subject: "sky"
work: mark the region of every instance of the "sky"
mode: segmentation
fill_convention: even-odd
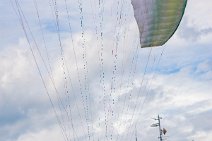
[[[132,4],[130,0],[63,0],[59,1],[51,0],[0,0],[0,131],[0,141],[91,141],[104,141],[108,140],[123,141],[135,140],[137,135],[138,141],[144,140],[153,141],[158,140],[158,129],[151,127],[158,115],[162,116],[161,125],[168,133],[163,137],[167,140],[178,141],[212,141],[212,135],[212,95],[212,48],[212,29],[211,0],[189,0],[180,26],[172,38],[164,46],[151,48],[140,48],[138,28],[134,17]]]

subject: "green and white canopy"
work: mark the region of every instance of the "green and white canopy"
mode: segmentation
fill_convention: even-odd
[[[140,34],[140,39],[141,47],[145,47],[160,46],[166,43],[171,37],[177,29],[183,16],[187,1],[188,0],[132,0],[132,3],[134,11],[134,15],[137,22]]]

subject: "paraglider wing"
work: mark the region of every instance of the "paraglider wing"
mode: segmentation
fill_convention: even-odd
[[[134,15],[137,22],[140,34],[140,39],[141,47],[145,47],[160,46],[166,43],[171,37],[177,29],[183,16],[186,5],[187,4],[187,0],[131,0],[133,7],[134,11]]]

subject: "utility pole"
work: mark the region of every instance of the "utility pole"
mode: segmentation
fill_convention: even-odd
[[[161,128],[161,121],[159,121],[163,118],[158,115],[158,117],[153,119],[158,121],[157,122],[157,123],[152,124],[151,127],[158,127],[159,129],[159,137],[160,141],[163,141],[163,133],[165,135],[167,131],[165,131],[167,130],[163,128],[163,131]]]

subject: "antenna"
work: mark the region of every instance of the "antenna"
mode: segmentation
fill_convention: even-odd
[[[159,137],[158,137],[160,140],[161,141],[165,140],[163,138],[163,133],[165,135],[167,131],[165,128],[161,129],[161,121],[162,117],[159,116],[159,114],[157,118],[153,118],[153,119],[158,121],[158,122],[151,125],[151,127],[158,127],[159,129]]]

